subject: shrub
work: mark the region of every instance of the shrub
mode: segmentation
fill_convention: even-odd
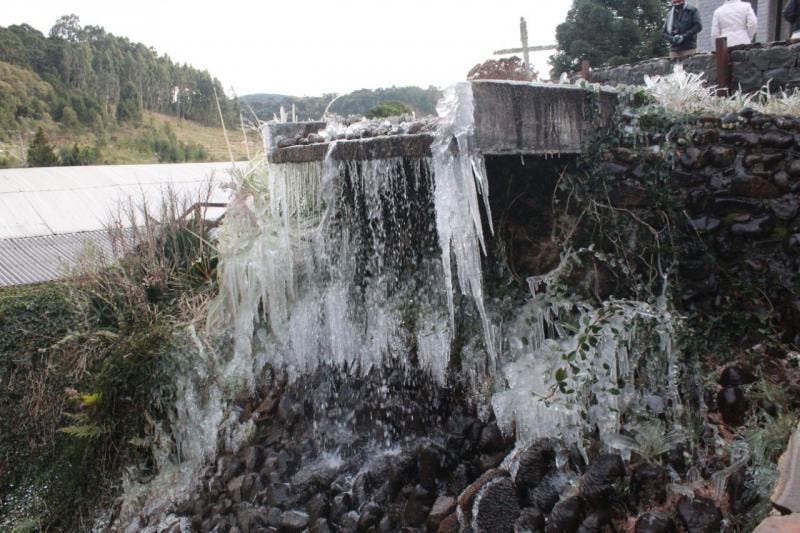
[[[394,116],[399,116],[412,113],[412,111],[406,104],[396,101],[384,101],[379,103],[366,112],[366,118],[384,118]]]
[[[471,69],[467,75],[467,79],[471,80],[490,79],[504,80],[533,81],[537,79],[537,73],[524,65],[521,59],[516,56],[508,58],[502,58],[498,60],[491,59],[476,65]]]
[[[27,160],[28,166],[35,167],[43,167],[54,166],[58,164],[58,158],[53,147],[49,142],[41,126],[37,131],[27,150]]]

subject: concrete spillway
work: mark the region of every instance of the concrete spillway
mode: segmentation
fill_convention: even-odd
[[[471,86],[474,102],[474,141],[476,150],[485,155],[497,155],[540,154],[545,155],[578,154],[596,127],[605,123],[612,113],[617,100],[616,93],[610,90],[592,91],[572,86],[504,81],[472,81]],[[267,148],[269,161],[273,164],[324,161],[330,141],[318,142],[309,141],[315,133],[326,128],[326,122],[300,122],[267,125]],[[431,144],[435,136],[430,132],[415,134],[383,135],[367,138],[338,140],[330,156],[335,160],[368,160],[395,157],[429,157]],[[303,143],[291,145],[293,138]]]

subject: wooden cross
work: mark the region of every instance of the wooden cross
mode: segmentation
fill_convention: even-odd
[[[513,54],[522,52],[524,64],[526,68],[530,68],[529,52],[536,51],[553,50],[557,48],[557,45],[548,45],[528,46],[528,39],[527,24],[525,19],[521,16],[520,21],[520,30],[521,48],[513,48],[500,50],[493,52],[493,55],[498,55]]]

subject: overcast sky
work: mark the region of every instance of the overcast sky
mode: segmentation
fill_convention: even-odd
[[[493,50],[519,46],[519,16],[527,18],[530,44],[555,44],[555,27],[564,20],[573,0],[406,0],[399,2],[377,0],[223,1],[212,2],[163,0],[110,1],[88,0],[0,0],[0,26],[27,23],[46,34],[60,16],[73,13],[79,16],[82,25],[99,25],[112,33],[151,46],[176,61],[189,63],[218,77],[227,91],[232,89],[239,95],[263,92],[302,95],[349,92],[357,89],[412,85],[442,87],[463,79],[471,66],[492,57]],[[533,64],[546,75],[548,51],[531,55]]]

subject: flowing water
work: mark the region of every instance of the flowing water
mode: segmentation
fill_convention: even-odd
[[[664,392],[674,410],[679,404],[675,372],[674,321],[664,299],[652,303],[613,301],[597,306],[568,297],[555,289],[560,271],[532,280],[529,300],[503,325],[496,317],[503,313],[486,302],[480,264],[492,232],[487,177],[482,155],[474,146],[472,85],[463,82],[448,89],[437,109],[441,117],[430,157],[338,161],[333,141],[324,162],[276,165],[251,170],[235,183],[236,195],[218,232],[220,295],[210,308],[207,332],[188,331],[185,350],[175,356],[179,366],[178,399],[169,432],[163,431],[158,479],[146,486],[131,486],[127,492],[131,505],[141,505],[146,491],[150,502],[177,495],[190,485],[197,470],[221,451],[235,449],[253,434],[253,422],[241,424],[232,400],[244,391],[255,391],[266,368],[283,368],[292,382],[326,368],[359,377],[377,369],[413,366],[429,374],[435,383],[446,384],[449,374],[481,387],[484,404],[492,406],[500,427],[523,444],[545,435],[578,442],[585,427],[596,427],[612,446],[620,429],[620,412],[642,401],[633,373],[646,360],[664,363],[648,363],[653,386]],[[451,361],[451,350],[458,335],[463,336],[458,361]],[[561,269],[576,257],[565,250]],[[476,324],[472,331],[462,326],[464,322]]]

